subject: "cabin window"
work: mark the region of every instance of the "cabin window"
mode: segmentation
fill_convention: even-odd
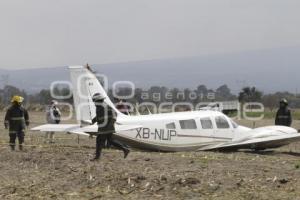
[[[176,129],[176,127],[175,123],[170,123],[166,125],[166,128],[169,129]]]
[[[191,119],[192,120],[180,120],[179,122],[182,130],[183,129],[197,129],[196,123],[195,120]]]
[[[204,118],[200,119],[201,124],[203,129],[213,129],[213,125],[211,119],[209,118]]]
[[[226,129],[230,128],[228,121],[222,116],[218,116],[220,117],[216,117],[215,119],[217,127],[217,128],[222,129]]]

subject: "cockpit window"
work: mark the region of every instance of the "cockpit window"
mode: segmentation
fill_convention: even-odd
[[[192,120],[180,120],[179,122],[182,130],[183,129],[197,129],[196,123],[195,120],[191,119]]]
[[[176,129],[176,127],[175,123],[170,123],[166,125],[166,128],[169,129]]]
[[[203,129],[213,129],[213,125],[211,119],[209,118],[204,118],[200,119],[201,124]]]
[[[236,123],[232,120],[231,121],[233,128],[236,128],[234,129],[238,128],[238,124]]]
[[[218,129],[226,129],[230,128],[228,121],[222,116],[217,117],[215,118],[216,124]]]

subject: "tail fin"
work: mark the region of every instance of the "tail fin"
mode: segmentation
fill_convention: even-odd
[[[79,122],[87,122],[92,120],[96,115],[96,109],[94,104],[92,100],[92,96],[96,93],[100,93],[106,97],[105,101],[118,115],[122,115],[116,108],[101,85],[95,74],[85,67],[81,66],[71,66],[69,67],[73,89],[73,93],[74,105],[76,113],[76,117]]]

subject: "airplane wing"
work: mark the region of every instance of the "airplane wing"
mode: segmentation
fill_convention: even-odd
[[[293,134],[281,135],[268,137],[264,138],[258,138],[250,139],[245,141],[237,142],[228,142],[222,143],[215,145],[207,146],[203,148],[199,149],[200,150],[227,150],[248,149],[252,149],[261,150],[269,148],[275,148],[280,147],[284,145],[291,144],[289,143],[300,141],[300,135],[299,133],[295,133]]]

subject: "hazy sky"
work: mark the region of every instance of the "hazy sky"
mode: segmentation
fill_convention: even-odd
[[[95,64],[164,58],[195,56],[209,54],[218,54],[269,48],[274,48],[300,45],[300,0],[295,0],[0,0],[0,68],[22,68],[58,66],[89,63]]]

